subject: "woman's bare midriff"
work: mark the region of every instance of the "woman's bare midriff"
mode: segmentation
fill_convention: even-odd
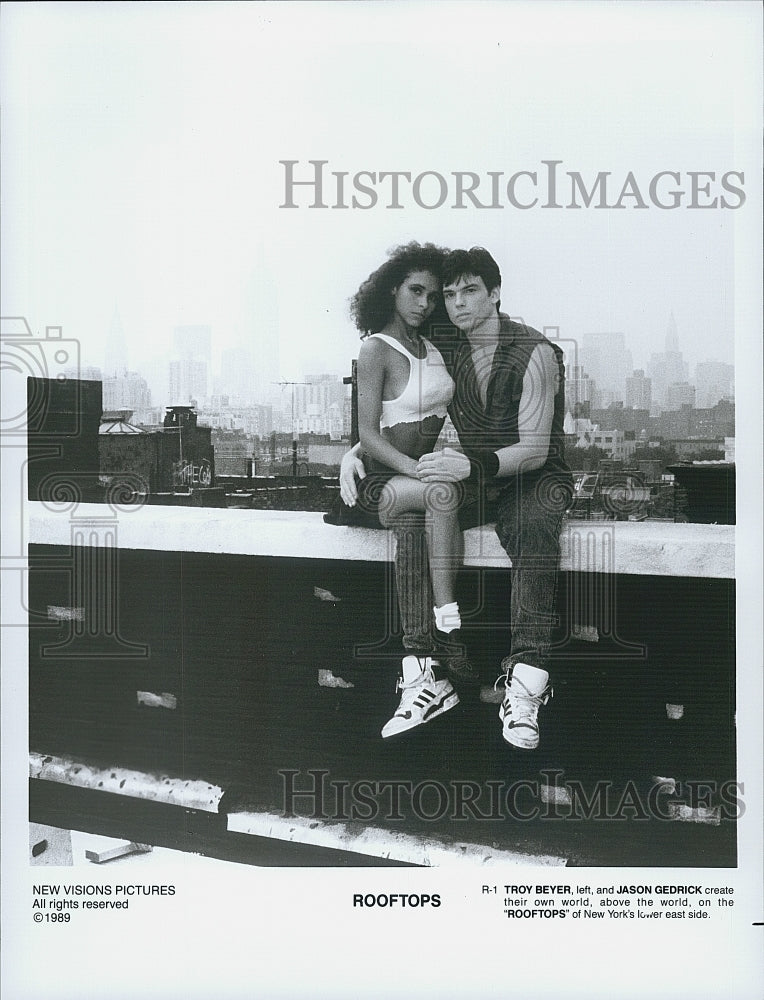
[[[439,435],[445,419],[432,415],[421,421],[406,423],[401,423],[381,429],[381,434],[399,451],[411,458],[417,459],[423,455],[432,452]],[[387,472],[391,471],[381,463],[367,456],[364,461],[368,472]]]

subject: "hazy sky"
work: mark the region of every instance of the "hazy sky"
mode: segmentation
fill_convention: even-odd
[[[347,315],[347,299],[393,244],[414,238],[455,246],[481,243],[493,251],[504,271],[503,306],[536,327],[559,326],[564,339],[604,330],[623,330],[638,368],[661,348],[672,309],[687,360],[733,360],[736,270],[748,257],[736,228],[758,200],[758,16],[756,4],[356,3],[333,4],[3,4],[3,314],[26,316],[35,331],[54,323],[81,341],[83,362],[101,365],[114,308],[119,308],[133,368],[170,351],[174,325],[199,322],[212,326],[214,357],[227,346],[244,345],[263,357],[278,351],[280,377],[347,367],[358,339]],[[688,171],[713,171],[720,174],[744,170],[747,202],[740,210],[452,209],[419,208],[356,210],[284,209],[283,160],[327,159],[327,170],[437,172],[542,171],[542,160],[556,159],[591,182],[599,171],[611,171],[616,192],[632,170],[645,197],[650,178],[663,169],[682,173],[680,188],[689,193]]]

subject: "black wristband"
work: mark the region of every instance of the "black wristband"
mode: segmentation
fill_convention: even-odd
[[[491,450],[483,450],[474,452],[469,456],[470,462],[470,475],[468,481],[473,482],[481,482],[496,478],[499,471],[499,461],[497,453]]]

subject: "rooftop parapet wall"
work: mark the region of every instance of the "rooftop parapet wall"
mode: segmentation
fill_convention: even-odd
[[[100,504],[59,505],[31,502],[27,540],[32,544],[67,545],[95,545],[103,530],[113,529],[113,544],[124,549],[229,554],[291,558],[385,562],[394,558],[394,539],[387,531],[325,525],[321,513],[147,506],[118,508]],[[735,526],[664,522],[567,521],[563,526],[561,570],[568,571],[693,578],[734,579]],[[465,565],[497,568],[511,566],[491,526],[465,531]]]
[[[723,526],[569,521],[563,532],[563,572],[553,648],[556,696],[545,710],[543,746],[527,758],[510,757],[501,739],[494,682],[508,643],[508,564],[491,528],[467,533],[468,570],[460,575],[468,640],[482,687],[480,695],[400,742],[380,740],[379,731],[395,708],[402,636],[394,605],[393,540],[387,532],[326,526],[319,514],[166,507],[125,508],[61,503],[58,511],[30,504],[28,560],[29,661],[29,736],[35,801],[80,801],[127,796],[224,816],[230,832],[306,843],[418,864],[444,864],[470,857],[477,863],[538,864],[735,864],[734,828],[716,813],[713,851],[707,838],[694,850],[682,830],[672,835],[662,813],[648,826],[595,814],[584,838],[578,818],[565,829],[546,820],[547,807],[580,785],[586,803],[598,801],[602,781],[613,787],[612,808],[628,790],[668,782],[673,796],[688,783],[725,782],[735,775],[734,580],[698,576],[732,574],[733,528]],[[347,812],[330,790],[403,779],[420,791],[442,786],[448,807],[464,787],[530,789],[530,801],[488,823],[473,815],[419,816],[416,797],[399,816],[381,799],[370,812]],[[313,793],[323,768],[327,776],[326,811]],[[61,798],[62,787],[76,784],[76,797]]]

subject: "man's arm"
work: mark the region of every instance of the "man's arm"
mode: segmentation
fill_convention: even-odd
[[[518,415],[519,440],[517,444],[498,450],[499,467],[498,476],[503,477],[538,469],[546,462],[549,453],[555,398],[560,386],[560,379],[557,361],[552,347],[547,344],[538,344],[532,353],[524,379]]]
[[[560,379],[557,361],[552,347],[547,344],[538,344],[533,351],[524,378],[518,414],[519,441],[513,445],[494,451],[474,452],[472,463],[466,455],[449,448],[423,456],[418,465],[417,476],[424,481],[455,481],[467,479],[476,466],[480,466],[486,478],[503,478],[540,468],[547,459],[550,445],[555,396],[559,389]]]

